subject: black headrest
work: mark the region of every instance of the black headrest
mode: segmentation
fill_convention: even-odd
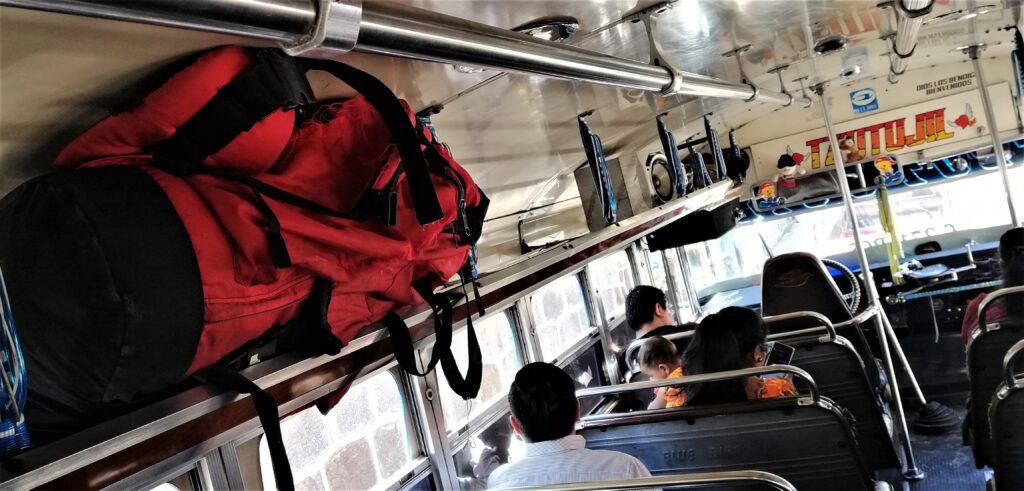
[[[762,312],[764,316],[778,315],[800,311],[812,311],[824,315],[834,323],[850,320],[852,316],[842,295],[825,266],[817,257],[809,253],[798,252],[778,256],[770,259],[765,263],[762,280]]]

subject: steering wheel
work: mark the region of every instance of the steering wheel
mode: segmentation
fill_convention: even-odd
[[[839,271],[842,275],[846,277],[852,288],[851,292],[843,294],[843,298],[847,303],[851,315],[855,316],[859,313],[862,297],[863,290],[859,278],[850,270],[840,262],[829,259],[822,259],[822,263],[827,267]]]

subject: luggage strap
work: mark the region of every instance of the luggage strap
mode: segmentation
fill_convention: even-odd
[[[155,167],[177,176],[200,174],[211,175],[234,181],[246,186],[253,193],[256,206],[266,220],[266,236],[274,266],[278,268],[290,267],[291,262],[278,219],[264,197],[328,216],[358,220],[370,217],[379,219],[393,227],[397,219],[397,194],[394,189],[372,190],[364,195],[353,212],[341,212],[261,181],[246,173],[207,165],[202,162],[277,109],[291,110],[313,102],[313,96],[304,70],[323,70],[355,88],[376,109],[395,142],[402,163],[398,172],[405,172],[418,221],[424,225],[443,219],[443,214],[416,131],[401,103],[386,85],[367,73],[341,63],[327,60],[294,60],[275,50],[260,50],[254,64],[226,85],[170,137],[150,147]]]
[[[273,397],[253,382],[238,372],[226,367],[215,366],[206,369],[196,374],[196,378],[205,383],[210,383],[234,390],[241,394],[248,394],[254,405],[267,441],[277,489],[281,491],[291,491],[295,489],[292,473],[283,440],[277,403]]]
[[[310,294],[304,302],[299,315],[282,325],[275,325],[258,337],[244,344],[221,359],[216,365],[229,367],[236,370],[241,370],[284,353],[293,351],[306,358],[324,355],[337,355],[345,345],[333,332],[327,318],[333,286],[327,279],[317,278],[312,286]]]
[[[443,295],[434,294],[429,276],[417,280],[413,285],[417,292],[432,309],[434,320],[435,342],[431,352],[431,356],[424,370],[419,369],[411,334],[404,320],[391,311],[381,320],[388,329],[396,360],[402,368],[413,375],[425,376],[440,362],[446,379],[455,393],[466,399],[475,398],[479,392],[482,376],[482,355],[467,301],[468,366],[465,377],[462,376],[451,348],[453,332],[452,305],[450,300]]]

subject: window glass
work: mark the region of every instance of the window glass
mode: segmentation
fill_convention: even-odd
[[[449,387],[441,372],[438,373],[442,406],[446,425],[450,433],[454,432],[506,395],[517,371],[522,365],[511,323],[506,313],[500,313],[474,323],[482,353],[483,367],[481,388],[476,399],[464,400]],[[468,334],[464,328],[453,336],[452,347],[457,362],[463,374],[467,363],[467,352]]]
[[[601,299],[606,321],[610,323],[614,320],[620,320],[625,314],[625,298],[628,293],[635,285],[634,278],[628,256],[624,250],[610,256],[594,262],[589,267],[590,277]]]
[[[487,489],[487,481],[492,472],[500,466],[521,457],[524,452],[524,442],[515,436],[509,420],[510,413],[506,412],[488,427],[477,434],[472,436],[464,446],[456,452],[453,458],[456,470],[463,491],[473,491]]]
[[[668,273],[665,263],[663,251],[651,252],[648,253],[648,260],[652,274],[652,285],[667,293],[668,308],[672,311],[675,307],[674,295],[671,293],[673,289],[670,284]]]
[[[690,296],[686,289],[686,283],[683,276],[683,272],[678,250],[664,251],[667,269],[671,277],[678,298],[679,306],[676,310],[676,323],[691,322],[697,318],[690,300]]]
[[[529,308],[544,360],[550,361],[564,353],[570,347],[592,332],[593,328],[590,324],[582,286],[577,276],[571,275],[562,278],[540,289],[529,298]]]
[[[492,472],[501,465],[518,460],[524,456],[525,444],[521,439],[515,436],[509,421],[510,412],[506,412],[489,426],[468,439],[467,443],[454,454],[454,460],[456,471],[463,491],[472,491],[486,489],[487,480]],[[600,344],[596,343],[586,349],[581,350],[579,355],[563,368],[573,379],[577,388],[593,387],[604,384],[599,364],[602,351]],[[581,412],[586,415],[600,400],[601,396],[581,400]]]
[[[391,372],[384,372],[355,385],[325,417],[317,408],[311,407],[285,419],[280,425],[297,489],[380,489],[391,485],[415,465],[414,460],[422,455],[408,420],[403,395],[397,380]],[[274,475],[265,439],[260,440],[260,461],[264,489],[274,489]]]
[[[704,290],[729,280],[750,277],[759,277],[764,263],[769,257],[762,244],[758,228],[739,226],[717,239],[686,246],[687,260],[691,267],[691,274],[699,295],[702,295]]]
[[[890,204],[893,210],[897,228],[903,240],[940,236],[960,231],[976,230],[1004,226],[1009,223],[1009,213],[999,172],[988,172],[982,175],[962,177],[927,186],[904,188],[890,193]],[[804,250],[812,243],[818,255],[824,257],[853,251],[855,247],[851,225],[843,207],[834,207],[818,211],[754,223],[775,255]],[[855,200],[854,207],[863,241],[879,245],[884,235],[878,213],[878,202],[874,196]],[[1024,167],[1018,166],[1009,170],[1011,187],[1024,188]]]
[[[596,343],[580,351],[563,369],[574,381],[577,389],[600,386],[604,384],[600,361],[603,357],[603,353],[599,343]],[[599,403],[603,396],[595,396],[586,398],[580,400],[580,410],[583,415],[587,414]]]
[[[756,275],[760,272],[767,257],[766,245],[773,255],[809,250],[822,258],[850,253],[855,249],[852,226],[843,206],[832,206],[817,210],[744,223],[721,238],[685,247],[694,282],[700,295],[707,289],[725,282]],[[1005,227],[1010,221],[1006,198],[999,173],[992,171],[983,174],[965,176],[926,186],[902,188],[890,193],[890,204],[894,212],[897,229],[903,241],[933,237],[940,240],[943,235]],[[881,245],[884,234],[878,212],[878,199],[872,195],[855,199],[853,206],[863,241],[872,245]],[[1024,200],[1024,166],[1018,164],[1009,169],[1009,179],[1019,202]]]

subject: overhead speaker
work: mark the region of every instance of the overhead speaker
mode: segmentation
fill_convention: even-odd
[[[651,190],[651,194],[656,204],[661,204],[669,202],[676,197],[676,191],[675,187],[676,179],[675,172],[665,155],[661,153],[653,153],[649,155],[645,164],[646,170],[646,177]]]
[[[735,198],[716,207],[708,209],[703,209],[687,215],[660,229],[647,235],[648,248],[652,251],[657,251],[675,248],[715,239],[720,237],[735,227],[739,217],[739,199]]]
[[[610,226],[604,213],[605,199],[601,198],[604,190],[599,189],[589,165],[583,165],[573,173],[583,206],[589,230],[593,232]],[[618,158],[606,159],[608,183],[617,203],[616,210],[616,216],[619,221],[631,217],[633,213],[620,162]]]

